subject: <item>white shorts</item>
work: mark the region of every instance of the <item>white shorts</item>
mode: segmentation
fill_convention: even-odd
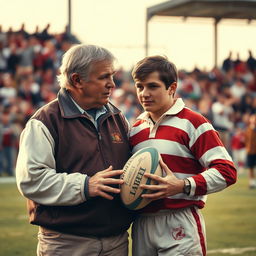
[[[186,209],[172,210],[164,210],[157,213],[140,215],[133,224],[132,230],[133,248],[133,256],[193,256],[206,256],[206,246],[205,225],[203,217],[197,208],[184,208]]]

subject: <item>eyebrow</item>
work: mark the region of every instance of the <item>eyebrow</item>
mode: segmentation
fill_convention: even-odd
[[[105,72],[99,75],[99,77],[106,76],[110,76],[115,74],[117,72],[115,71],[111,72]]]
[[[146,84],[150,86],[154,85],[158,85],[158,83],[154,82],[151,82],[149,83]]]

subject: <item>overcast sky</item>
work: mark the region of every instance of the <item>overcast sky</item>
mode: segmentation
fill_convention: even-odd
[[[113,52],[119,60],[120,65],[127,69],[139,60],[144,57],[145,29],[145,20],[146,8],[165,1],[159,0],[72,0],[72,31],[82,42],[101,45],[107,48]],[[156,17],[151,20],[149,24],[149,37],[150,49],[149,54],[162,54],[166,55],[176,64],[179,69],[183,68],[189,70],[193,69],[196,66],[201,69],[205,68],[209,70],[214,65],[213,42],[213,19],[196,19],[188,18],[185,22],[180,18],[162,18]],[[7,30],[10,26],[16,31],[24,21],[27,31],[33,32],[37,24],[41,30],[49,23],[51,24],[50,33],[58,33],[63,31],[68,19],[68,0],[0,0],[0,20],[3,30]],[[232,49],[234,60],[239,52],[241,59],[247,59],[248,55],[248,49],[251,49],[256,57],[256,23],[254,20],[249,26],[246,21],[238,20],[226,20],[219,23],[219,52],[218,56],[219,65]]]

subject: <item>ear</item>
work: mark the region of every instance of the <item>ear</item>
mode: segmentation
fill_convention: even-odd
[[[173,82],[168,89],[169,93],[169,95],[173,95],[173,97],[175,93],[177,88],[177,82]]]
[[[71,75],[72,85],[76,88],[81,88],[82,87],[81,82],[81,81],[80,77],[78,73],[74,73]]]

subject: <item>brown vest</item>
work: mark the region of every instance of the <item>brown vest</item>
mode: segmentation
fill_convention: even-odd
[[[100,117],[98,131],[90,120],[86,116],[81,114],[70,98],[66,90],[62,88],[58,95],[58,99],[41,108],[32,118],[39,120],[44,123],[49,130],[55,142],[55,149],[56,171],[60,173],[72,173],[77,172],[86,174],[92,176],[99,171],[103,170],[112,165],[114,169],[122,169],[131,154],[127,136],[128,128],[120,111],[111,104],[105,105],[109,112]],[[97,237],[117,235],[128,229],[133,219],[134,214],[123,206],[119,197],[115,195],[113,200],[108,200],[101,197],[94,197],[81,204],[74,206],[51,206],[39,205],[29,199],[28,203],[31,223],[61,232],[71,234],[82,236],[93,236]]]

